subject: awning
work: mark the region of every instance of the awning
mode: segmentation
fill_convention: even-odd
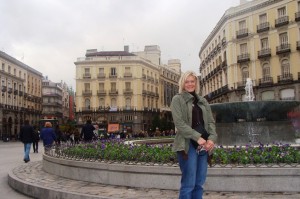
[[[119,131],[119,124],[108,124],[108,132],[115,132]]]

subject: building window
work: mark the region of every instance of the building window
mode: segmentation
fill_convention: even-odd
[[[2,70],[5,71],[5,65],[6,64],[2,63]]]
[[[111,85],[111,91],[116,91],[116,82],[112,82]]]
[[[285,60],[282,60],[281,65],[282,73],[283,77],[289,77],[290,75],[290,65],[288,60],[287,59],[283,59]]]
[[[130,98],[126,98],[125,103],[125,109],[128,110],[131,108],[131,99]]]
[[[91,109],[90,104],[90,99],[85,99],[85,106],[88,110]]]
[[[242,79],[243,83],[246,83],[247,78],[249,78],[249,75],[248,66],[244,65],[244,67],[242,67]]]
[[[105,107],[105,103],[104,98],[100,98],[99,100],[99,104],[100,108],[104,108]]]
[[[89,91],[90,89],[90,83],[84,83],[84,89],[85,91]]]
[[[85,68],[85,70],[84,68],[85,74],[89,74],[90,72],[90,68]]]
[[[262,50],[267,49],[268,49],[269,45],[268,44],[268,38],[264,38],[262,39],[261,40],[261,48]]]
[[[113,108],[117,107],[116,103],[116,99],[114,98],[112,98],[111,101],[111,107]]]
[[[243,54],[247,54],[248,52],[247,47],[247,43],[243,43],[245,44],[240,44],[240,53]]]
[[[99,83],[99,89],[100,91],[104,91],[104,83]]]
[[[99,74],[104,74],[104,68],[99,68]]]
[[[270,70],[269,63],[265,63],[264,65],[263,63],[263,77],[270,77]]]
[[[125,90],[131,90],[131,82],[125,82]]]
[[[288,44],[288,37],[287,33],[282,33],[279,35],[280,45],[284,45]]]
[[[11,66],[8,66],[8,72],[10,75],[11,71]]]
[[[285,16],[286,16],[286,8],[284,7],[280,8],[278,10],[278,18]]]
[[[266,13],[264,14],[259,15],[259,24],[263,24],[267,22],[267,14]]]
[[[116,68],[111,68],[111,75],[116,75]]]
[[[126,74],[130,74],[131,73],[130,68],[131,67],[125,67],[125,72]]]
[[[246,26],[246,22],[244,19],[243,21],[239,21],[239,30],[243,30],[247,28]]]

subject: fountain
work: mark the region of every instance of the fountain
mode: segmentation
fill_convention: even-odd
[[[248,77],[245,88],[245,101],[241,102],[236,102],[217,104],[212,104],[211,107],[213,113],[216,121],[216,125],[218,136],[218,145],[236,145],[257,144],[261,143],[266,144],[271,144],[277,142],[291,144],[299,143],[298,135],[299,137],[300,116],[299,112],[300,108],[300,101],[254,101],[253,87],[251,79]]]

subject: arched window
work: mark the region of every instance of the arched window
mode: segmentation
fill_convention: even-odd
[[[125,103],[125,108],[126,110],[130,110],[131,106],[131,99],[130,98],[126,98]]]
[[[271,81],[270,72],[270,68],[269,63],[264,63],[262,67],[263,81],[263,82],[267,82]]]
[[[289,77],[290,75],[290,65],[288,60],[286,59],[285,59],[281,61],[281,65],[282,73],[283,77]]]
[[[104,98],[99,98],[99,106],[103,108],[105,107],[105,103]]]
[[[86,109],[90,109],[91,108],[90,105],[90,99],[85,99],[85,107]]]
[[[114,98],[112,98],[111,101],[111,107],[115,108],[116,107],[117,107],[116,103],[116,99]]]
[[[241,69],[242,73],[242,82],[245,83],[246,83],[247,78],[249,78],[249,76],[248,65],[244,65],[240,68],[243,68]]]

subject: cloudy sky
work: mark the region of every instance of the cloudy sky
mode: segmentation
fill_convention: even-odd
[[[0,0],[0,50],[21,61],[42,73],[55,83],[62,80],[74,88],[75,84],[75,67],[74,63],[78,57],[84,57],[86,49],[95,49],[107,51],[116,51],[123,50],[123,45],[129,45],[130,52],[143,51],[145,45],[159,45],[162,52],[162,61],[166,64],[168,59],[181,59],[182,71],[191,70],[197,71],[200,61],[198,55],[201,45],[227,9],[239,5],[239,0],[122,0]]]

